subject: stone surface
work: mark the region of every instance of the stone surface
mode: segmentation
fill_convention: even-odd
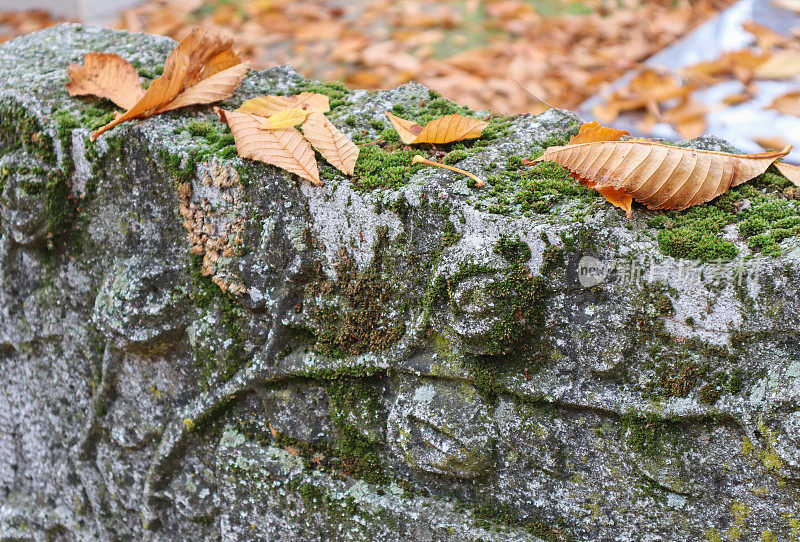
[[[276,168],[235,158],[228,135],[208,107],[190,108],[118,127],[91,144],[87,137],[114,109],[92,98],[70,99],[65,92],[66,66],[92,50],[116,52],[134,63],[144,79],[152,79],[175,42],[163,38],[63,25],[0,45],[0,360],[5,371],[0,396],[0,540],[42,540],[797,540],[800,535],[800,300],[800,244],[795,234],[798,201],[782,196],[774,176],[755,181],[716,205],[688,213],[654,213],[637,207],[632,221],[551,166],[520,174],[525,159],[574,133],[581,121],[566,111],[511,118],[491,116],[489,132],[478,141],[419,152],[448,152],[446,160],[488,178],[488,187],[476,190],[455,173],[409,166],[411,152],[366,144],[352,181],[323,166],[324,187],[314,187]],[[393,136],[380,123],[387,108],[408,115],[456,108],[415,83],[377,94],[306,82],[288,66],[251,74],[225,108],[257,95],[315,89],[332,96],[331,120],[360,144]],[[715,265],[676,257],[686,246],[676,234],[695,235],[683,221],[726,210],[724,223],[695,241],[720,249],[698,255]],[[720,140],[705,138],[687,144],[700,148],[726,148]],[[757,223],[763,215],[781,227]]]

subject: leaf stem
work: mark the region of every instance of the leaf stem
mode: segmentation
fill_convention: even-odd
[[[485,185],[485,182],[481,179],[470,173],[466,171],[455,167],[440,163],[429,160],[424,158],[420,155],[415,155],[412,160],[412,163],[416,164],[420,163],[446,169],[462,174],[471,178],[477,182],[476,186],[481,187]]]

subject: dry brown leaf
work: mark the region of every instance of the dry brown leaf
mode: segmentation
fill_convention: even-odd
[[[781,174],[783,175],[794,184],[800,188],[800,166],[785,163],[781,162],[775,162],[774,164]]]
[[[652,209],[669,209],[680,210],[712,200],[731,188],[743,183],[762,173],[777,159],[788,154],[790,147],[778,152],[750,154],[733,154],[676,147],[645,141],[600,141],[548,148],[542,156],[533,162],[553,161],[568,169],[575,178],[598,191],[616,205],[625,209],[631,215],[629,197]],[[611,189],[610,198],[605,191]]]
[[[766,52],[775,47],[786,47],[791,42],[788,38],[778,33],[767,27],[751,21],[742,24],[742,28],[746,31],[754,35],[758,46],[761,50]]]
[[[707,106],[700,102],[692,98],[688,98],[663,114],[661,120],[670,124],[676,129],[680,136],[686,139],[693,139],[700,136],[705,132],[707,127],[706,116],[709,110]]]
[[[318,185],[322,184],[320,179],[315,156],[310,144],[297,129],[291,128],[276,130],[264,130],[259,128],[259,117],[250,113],[235,111],[228,111],[218,108],[214,108],[221,120],[229,125],[240,157],[252,159],[268,163],[295,174]]]
[[[415,122],[399,118],[386,110],[387,115],[398,133],[402,141],[407,145],[424,143],[441,144],[480,137],[483,129],[488,126],[488,122],[478,119],[456,114],[448,115],[432,120],[424,128]]]
[[[293,127],[304,122],[311,112],[310,110],[306,110],[295,107],[280,111],[269,117],[259,118],[259,124],[261,129],[280,129]]]
[[[291,96],[280,96],[272,95],[259,97],[245,101],[236,111],[246,112],[266,117],[269,117],[289,108],[301,108],[305,105],[309,105],[314,109],[322,113],[330,112],[329,97],[323,94],[311,92],[303,92],[299,94]]]
[[[568,145],[601,141],[618,141],[621,137],[630,135],[629,131],[611,128],[600,125],[596,120],[588,123],[584,123],[581,127],[578,134],[571,137]]]
[[[144,118],[180,107],[196,104],[209,103],[223,99],[231,95],[240,84],[248,68],[246,63],[241,63],[238,58],[231,50],[232,39],[203,28],[196,28],[184,39],[180,42],[167,58],[162,76],[153,81],[143,96],[130,109],[92,134],[92,140],[96,139],[100,134],[122,122],[138,118]]]
[[[769,109],[773,109],[783,114],[800,116],[800,91],[793,91],[777,97],[766,107]]]
[[[612,122],[622,113],[644,109],[654,118],[660,117],[660,104],[677,98],[686,99],[691,92],[696,89],[696,85],[685,85],[673,75],[659,72],[652,69],[645,69],[635,76],[627,86],[614,92],[606,101],[595,106],[593,114],[605,122]]]
[[[791,145],[786,139],[781,136],[765,136],[761,137],[754,137],[753,140],[755,142],[765,150],[772,150],[783,149]]]
[[[353,175],[359,152],[359,148],[340,131],[319,111],[311,110],[308,117],[302,125],[303,133],[308,141],[315,147],[329,163],[347,175]]]
[[[720,57],[713,60],[696,64],[683,69],[679,72],[685,77],[698,80],[708,84],[713,83],[716,78],[731,75],[744,82],[749,82],[754,76],[754,72],[771,58],[770,54],[756,52],[749,49],[725,52]]]
[[[72,64],[68,65],[68,72],[70,79],[66,86],[70,96],[93,95],[102,98],[106,98],[124,109],[129,109],[143,96],[145,92],[141,85],[138,74],[132,65],[116,54],[95,52],[84,55],[84,65]]]
[[[755,68],[754,73],[755,77],[762,79],[788,79],[800,74],[800,51],[794,50],[782,50],[772,53],[766,61]]]
[[[750,100],[753,96],[751,94],[744,92],[734,93],[727,96],[722,100],[722,104],[729,106],[735,106]]]

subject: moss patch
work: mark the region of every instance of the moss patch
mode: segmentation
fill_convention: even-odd
[[[323,354],[336,357],[359,354],[386,348],[398,341],[406,330],[400,314],[393,314],[390,308],[393,290],[389,282],[383,278],[384,268],[390,266],[390,262],[384,260],[384,252],[387,240],[385,229],[380,232],[372,262],[366,270],[360,271],[347,253],[343,249],[337,268],[337,280],[321,280],[306,287],[305,296],[309,314],[313,322],[312,331],[316,338],[315,350]]]

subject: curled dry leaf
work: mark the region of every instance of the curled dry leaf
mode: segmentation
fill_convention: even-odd
[[[247,63],[242,63],[236,54],[231,51],[232,39],[204,28],[197,28],[178,44],[166,60],[163,75],[154,80],[142,97],[124,113],[92,134],[92,140],[96,139],[100,134],[122,122],[133,119],[147,117],[189,105],[210,103],[221,100],[231,95],[240,84],[248,69]]]
[[[293,127],[304,122],[310,113],[310,111],[295,107],[280,111],[269,117],[259,118],[259,126],[263,129],[280,129]]]
[[[95,52],[84,55],[84,65],[72,64],[68,65],[68,72],[70,79],[66,86],[70,96],[91,95],[108,99],[123,109],[129,109],[143,96],[145,92],[141,85],[138,74],[132,65],[116,54]]]
[[[781,162],[775,162],[774,166],[775,165],[779,172],[783,175],[794,184],[800,188],[800,166],[785,163]]]
[[[769,109],[773,109],[783,114],[800,116],[800,92],[796,91],[793,91],[777,97],[766,107]]]
[[[266,117],[269,117],[289,108],[301,108],[305,105],[309,105],[314,109],[322,113],[330,112],[329,97],[323,94],[311,92],[304,92],[291,96],[280,96],[272,95],[259,97],[245,101],[236,111],[246,112]]]
[[[753,140],[756,143],[761,147],[766,150],[773,150],[785,148],[791,144],[784,138],[781,136],[776,135],[772,136],[768,136],[754,137]]]
[[[218,108],[214,108],[221,120],[229,125],[240,157],[253,159],[268,163],[295,174],[318,185],[322,184],[320,179],[315,157],[311,146],[299,130],[292,128],[276,130],[265,130],[259,128],[260,120],[258,116],[251,113],[236,111],[228,111]]]
[[[762,173],[779,158],[788,154],[790,147],[781,151],[752,154],[733,154],[675,147],[647,141],[619,141],[617,134],[608,134],[615,140],[580,142],[580,133],[570,145],[548,148],[542,156],[533,162],[553,161],[563,166],[582,183],[598,191],[615,205],[624,209],[631,217],[631,199],[636,200],[651,209],[669,209],[680,210],[709,201]]]
[[[359,152],[359,148],[340,131],[319,111],[311,110],[306,121],[302,124],[303,133],[307,139],[329,163],[347,175],[353,175]]]
[[[488,126],[488,122],[482,120],[455,114],[446,116],[430,121],[424,128],[415,122],[400,118],[387,111],[385,112],[397,131],[403,143],[407,145],[423,143],[442,144],[460,140],[476,138],[481,136],[482,130]]]

